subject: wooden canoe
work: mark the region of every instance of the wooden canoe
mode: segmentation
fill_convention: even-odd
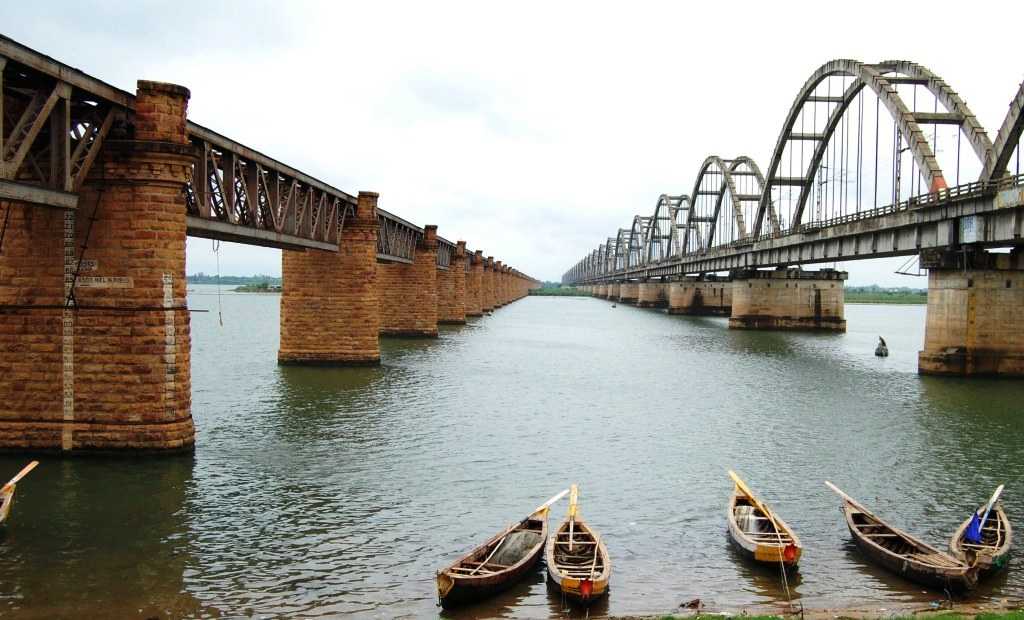
[[[988,577],[1002,570],[1008,563],[1012,541],[1012,526],[1000,503],[995,505],[982,529],[982,541],[979,545],[968,542],[963,537],[974,515],[963,522],[951,538],[950,549],[953,555],[965,563],[977,566],[979,571],[979,578]],[[986,506],[983,505],[977,512],[979,516],[983,515]]]
[[[886,523],[855,500],[827,481],[829,487],[843,498],[845,518],[855,544],[868,559],[892,572],[912,581],[932,588],[961,594],[971,590],[977,585],[978,573],[977,569]]]
[[[586,606],[607,594],[611,571],[611,561],[604,543],[591,527],[578,516],[578,489],[574,484],[571,489],[569,512],[548,542],[545,555],[549,578],[560,590],[565,598]]]
[[[730,475],[736,483],[728,505],[727,518],[730,540],[742,555],[756,562],[777,566],[781,564],[787,569],[796,568],[802,553],[802,546],[800,540],[788,525],[772,511],[770,507],[758,498],[735,473],[730,471]]]
[[[447,567],[437,572],[436,581],[439,602],[443,607],[448,608],[480,600],[497,593],[513,585],[535,566],[541,555],[548,532],[548,515],[550,505],[567,494],[567,489],[549,500],[524,519],[506,528]]]

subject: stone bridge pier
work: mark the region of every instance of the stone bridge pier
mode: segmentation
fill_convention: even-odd
[[[495,308],[495,262],[493,256],[486,257],[482,277],[481,296],[483,312],[491,313]]]
[[[471,256],[466,259],[470,261],[469,270],[466,275],[466,317],[478,317],[483,315],[482,296],[482,277],[484,265],[484,261],[482,255],[482,251],[478,250]]]
[[[605,298],[612,301],[616,301],[616,302],[620,300],[620,283],[610,283],[606,285],[605,294]]]
[[[466,298],[465,241],[458,241],[450,261],[450,265],[446,268],[439,268],[437,274],[438,324],[465,324],[467,315],[466,308]]]
[[[718,278],[714,276],[686,277],[680,281],[669,284],[668,307],[666,311],[670,314],[675,314],[705,316],[730,316],[732,308],[733,285],[730,280]]]
[[[1024,252],[1016,250],[1009,254],[998,254],[979,251],[964,253],[952,251],[925,253],[921,254],[921,267],[929,269],[927,313],[924,349],[919,352],[918,365],[920,374],[973,376],[994,375],[1024,377],[1024,319],[1021,314],[1024,303]]]
[[[759,270],[741,270],[733,273],[732,302],[729,327],[735,329],[762,329],[828,331],[845,332],[843,282],[847,277],[847,273],[831,270],[807,271],[791,268],[767,271]]]
[[[0,445],[1,449],[84,451],[123,449],[161,451],[190,449],[195,441],[190,398],[190,324],[186,299],[185,260],[186,214],[183,191],[194,154],[186,134],[187,88],[170,84],[138,81],[136,97],[137,110],[131,125],[113,129],[80,191],[77,209],[62,210],[4,202],[7,220],[0,261]],[[67,118],[70,102],[62,97],[50,125],[53,136],[67,131],[60,121]],[[62,148],[57,139],[50,148]],[[65,176],[55,170],[52,179]]]
[[[282,364],[343,365],[371,365],[380,363],[379,334],[381,330],[381,304],[378,294],[379,267],[377,263],[377,246],[378,224],[376,210],[378,194],[370,192],[360,192],[355,214],[343,228],[337,252],[310,249],[303,251],[282,250],[282,269],[283,283],[280,306],[280,342],[278,361]]]
[[[668,302],[667,290],[668,286],[667,283],[646,281],[639,283],[637,305],[641,307],[646,307],[655,308],[667,306]]]
[[[618,302],[625,303],[634,304],[637,302],[639,295],[639,283],[626,281],[619,284],[618,293]]]
[[[427,225],[416,247],[414,259],[411,263],[381,261],[377,263],[377,281],[380,300],[380,334],[387,336],[418,337],[438,337],[438,322],[437,255],[438,245],[436,225]]]

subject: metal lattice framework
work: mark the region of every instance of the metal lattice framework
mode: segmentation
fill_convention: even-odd
[[[135,96],[0,35],[0,202],[12,201],[66,209],[78,208],[78,195],[104,145],[113,139],[132,140]],[[345,225],[355,214],[358,204],[356,197],[196,123],[187,122],[186,132],[196,156],[184,189],[187,235],[291,250],[311,248],[337,252]],[[378,207],[378,259],[387,262],[412,262],[424,229]],[[439,238],[437,265],[444,270],[450,265],[456,245]]]
[[[894,60],[871,64],[841,58],[818,67],[801,87],[785,119],[764,175],[753,159],[743,156],[731,160],[709,155],[701,165],[690,195],[660,195],[652,216],[634,216],[631,228],[623,229],[573,267],[564,278],[571,282],[599,280],[613,273],[683,273],[654,267],[670,263],[700,264],[695,257],[739,255],[758,242],[813,232],[848,222],[967,199],[995,190],[994,181],[1020,182],[1020,141],[1024,128],[1024,84],[1019,88],[994,144],[965,102],[945,81],[918,63]],[[955,161],[956,181],[959,185],[962,143],[970,155],[968,163],[980,167],[979,182],[951,188],[937,154],[945,150],[944,163]],[[870,175],[862,166],[865,153],[866,117],[874,121],[874,156],[867,155],[874,168],[874,191],[870,193],[863,180]],[[890,168],[887,182],[892,204],[878,206],[879,162]],[[883,119],[893,130],[890,152],[880,152],[879,126]],[[955,136],[944,136],[946,149],[939,148],[939,128],[950,127]],[[865,111],[863,94],[868,92],[875,104],[875,112]],[[749,264],[743,261],[722,259],[715,264]],[[910,168],[909,185],[904,177],[904,168]],[[914,194],[915,180],[924,193]],[[924,104],[919,102],[919,91],[925,94]]]

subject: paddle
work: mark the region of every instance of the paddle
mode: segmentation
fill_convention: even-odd
[[[964,535],[964,539],[971,543],[978,544],[982,542],[982,529],[989,515],[991,510],[997,501],[1003,490],[1004,486],[999,485],[986,506],[983,516],[979,519],[978,513],[974,512],[970,523]]]
[[[0,489],[0,493],[5,493],[36,467],[40,463],[37,461],[32,461],[27,465],[16,475],[1,488]]]
[[[484,560],[474,569],[470,572],[470,576],[474,575],[478,571],[490,560],[506,540],[509,534],[514,528],[523,523],[524,520],[516,524],[510,525],[505,530],[502,537]],[[530,516],[547,510],[553,504],[570,492],[566,489],[552,497],[532,512]]]
[[[569,520],[569,550],[573,551],[573,538],[574,524],[577,512],[578,504],[578,488],[577,484],[572,484],[570,488],[570,494],[569,507],[567,516]]]

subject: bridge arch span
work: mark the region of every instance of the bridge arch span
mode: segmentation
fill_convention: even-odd
[[[905,143],[928,191],[935,192],[949,187],[945,175],[936,157],[934,146],[923,126],[943,124],[958,125],[960,133],[983,166],[994,158],[994,149],[984,129],[962,99],[940,78],[925,67],[912,62],[891,60],[871,65],[847,58],[828,62],[817,69],[800,90],[785,119],[767,170],[766,186],[759,203],[751,236],[758,237],[764,232],[764,219],[773,200],[773,192],[785,187],[798,193],[791,209],[789,222],[781,228],[792,229],[804,223],[804,213],[812,187],[830,143],[846,113],[864,88],[868,87],[898,129],[901,143]],[[807,167],[792,177],[779,173],[784,156],[806,141],[814,144]],[[901,84],[923,85],[934,98],[935,112],[917,110],[916,91],[909,107],[896,87]],[[797,123],[813,116],[816,125],[819,105],[825,105],[824,125],[820,132],[814,125],[811,132],[796,131]],[[827,93],[821,93],[818,87],[833,77],[845,78],[840,92],[833,95],[829,81]],[[901,158],[902,148],[894,157],[894,161]],[[946,109],[938,112],[939,103]]]
[[[681,249],[683,253],[708,249],[717,242],[724,243],[743,240],[749,236],[750,226],[763,192],[764,178],[759,168],[751,158],[742,156],[732,159],[723,159],[716,155],[711,155],[702,163],[691,194],[691,204],[683,229],[685,233]],[[727,211],[721,210],[728,197]]]
[[[1013,154],[1017,151],[1019,160],[1019,148],[1021,136],[1024,131],[1024,82],[1022,82],[1015,96],[1011,102],[1006,116],[999,130],[993,147],[994,155],[990,163],[983,172],[981,180],[986,181],[998,179],[1006,174]],[[1018,168],[1015,173],[1020,173]]]

